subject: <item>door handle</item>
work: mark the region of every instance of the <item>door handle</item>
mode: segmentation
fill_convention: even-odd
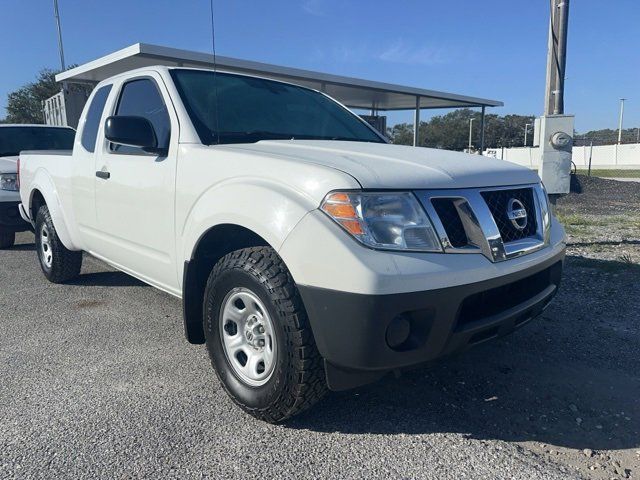
[[[105,180],[110,178],[110,172],[102,170],[100,171],[96,171],[96,177],[103,179],[105,179]]]

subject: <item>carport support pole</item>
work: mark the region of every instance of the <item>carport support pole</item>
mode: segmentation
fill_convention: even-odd
[[[480,155],[483,155],[484,150],[485,136],[485,106],[482,106],[480,124]]]
[[[414,122],[413,143],[414,148],[419,145],[419,134],[420,112],[420,97],[416,97],[416,106],[414,116]]]

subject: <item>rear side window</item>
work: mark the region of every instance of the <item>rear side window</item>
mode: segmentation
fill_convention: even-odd
[[[108,96],[112,86],[110,85],[106,85],[98,89],[87,112],[86,119],[82,132],[81,143],[86,150],[90,152],[94,152],[99,125],[106,102]]]
[[[143,117],[149,120],[153,126],[158,140],[158,147],[163,148],[169,148],[170,130],[170,118],[167,109],[160,93],[154,81],[144,77],[143,79],[133,80],[124,84],[116,112],[116,116],[136,116]],[[121,145],[112,144],[111,148],[114,152],[126,154],[137,154],[144,153],[140,148]]]

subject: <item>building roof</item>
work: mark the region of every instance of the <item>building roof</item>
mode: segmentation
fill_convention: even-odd
[[[222,71],[246,74],[275,79],[305,86],[323,91],[351,108],[385,110],[414,110],[419,96],[421,108],[457,108],[461,107],[502,106],[502,102],[493,100],[419,88],[342,76],[216,55],[216,68]],[[213,68],[214,55],[207,53],[190,51],[142,43],[138,43],[56,75],[57,82],[84,83],[96,83],[112,76],[137,68],[155,65],[179,67]]]

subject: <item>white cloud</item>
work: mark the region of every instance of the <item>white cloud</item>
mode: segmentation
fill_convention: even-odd
[[[378,55],[379,60],[395,63],[400,63],[414,65],[433,65],[445,63],[450,59],[450,52],[446,52],[444,48],[438,47],[425,46],[416,48],[407,44],[402,40],[398,40],[392,44]]]
[[[303,0],[302,5],[302,9],[307,13],[311,15],[318,16],[324,16],[325,14],[323,8],[323,4],[322,0]]]

